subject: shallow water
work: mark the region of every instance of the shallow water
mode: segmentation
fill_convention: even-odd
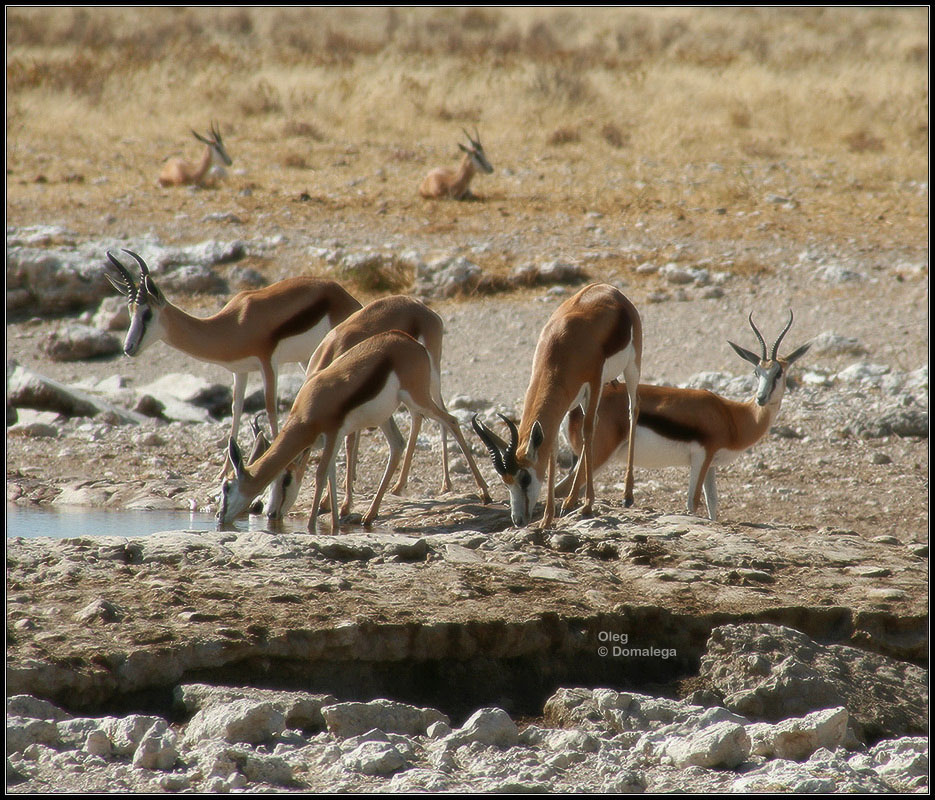
[[[200,512],[156,510],[143,510],[125,511],[78,508],[56,509],[25,508],[8,503],[6,521],[6,537],[34,537],[68,538],[92,536],[146,536],[159,531],[174,530],[216,530],[218,520],[211,514]],[[235,530],[269,530],[271,525],[265,516],[249,516],[237,520]],[[288,521],[276,531],[305,530],[305,520]]]

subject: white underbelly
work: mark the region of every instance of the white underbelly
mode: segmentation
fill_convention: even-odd
[[[625,370],[635,358],[635,352],[632,341],[622,350],[605,360],[602,371],[601,386],[613,379],[618,377],[623,376]]]
[[[261,370],[260,360],[256,357],[250,357],[236,361],[228,362],[214,362],[234,373],[248,373]]]
[[[716,466],[731,463],[741,456],[746,450],[735,450],[721,449],[715,456],[712,463]]]
[[[301,334],[281,340],[273,352],[273,362],[279,364],[297,362],[306,362],[314,352],[331,327],[327,314],[314,326]]]
[[[700,464],[705,455],[704,447],[696,442],[687,442],[668,439],[646,428],[637,426],[636,443],[634,454],[634,463],[636,467],[651,469],[671,467],[690,467],[693,460]],[[731,463],[743,454],[744,450],[731,450],[721,449],[717,453],[712,461],[712,467]],[[627,453],[627,441],[624,439],[607,461],[626,461]]]
[[[634,453],[634,463],[636,467],[651,469],[679,466],[689,467],[693,453],[703,450],[698,444],[668,439],[648,429],[637,426]],[[614,458],[625,460],[627,455],[627,444],[625,440],[614,454]]]
[[[340,429],[339,437],[343,438],[349,434],[362,429],[381,426],[395,411],[399,405],[399,397],[400,383],[399,378],[391,371],[384,386],[377,395],[349,412],[346,417]]]

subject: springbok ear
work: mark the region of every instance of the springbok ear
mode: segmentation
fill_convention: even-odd
[[[728,343],[741,358],[756,366],[760,365],[760,357],[748,350],[728,340]]]
[[[233,467],[238,478],[243,474],[244,466],[241,452],[235,440],[231,437],[229,440],[228,452],[228,456],[230,463]]]
[[[538,450],[541,446],[544,440],[544,434],[540,422],[537,420],[532,427],[526,455],[527,459],[534,461]]]
[[[798,348],[786,357],[785,358],[788,364],[792,364],[805,354],[813,343],[809,342]]]
[[[151,298],[155,305],[160,306],[165,305],[166,301],[164,296],[150,276],[148,274],[143,277],[141,284],[144,288],[146,295]]]

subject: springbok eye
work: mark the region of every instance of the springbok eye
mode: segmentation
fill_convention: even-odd
[[[288,473],[284,476],[282,484],[283,488],[286,488],[291,485],[293,479],[292,474]]]

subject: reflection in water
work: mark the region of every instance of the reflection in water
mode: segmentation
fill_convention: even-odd
[[[66,538],[96,536],[121,536],[125,537],[146,536],[159,531],[176,530],[216,531],[217,519],[209,513],[162,510],[137,510],[127,511],[75,508],[60,509],[28,508],[7,504],[6,537],[37,537]],[[307,517],[301,516],[281,522],[274,522],[261,515],[238,518],[232,531],[306,532]]]

